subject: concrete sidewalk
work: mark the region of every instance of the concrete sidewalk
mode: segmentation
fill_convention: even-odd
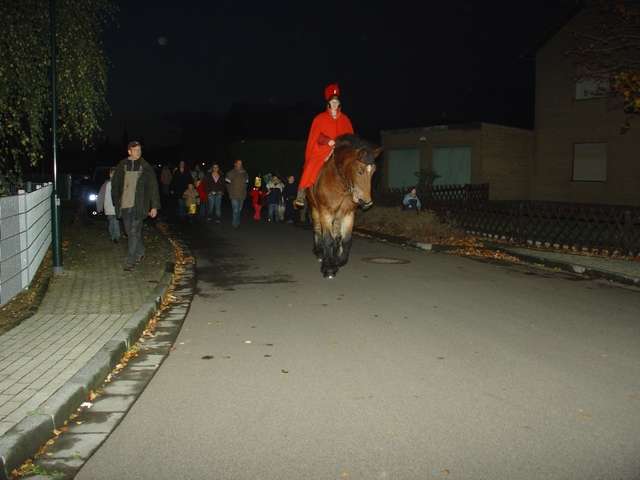
[[[589,276],[627,285],[640,286],[640,260],[610,258],[549,251],[531,248],[526,248],[488,242],[483,242],[485,248],[510,254],[525,263],[533,265],[540,265],[550,268],[555,268],[570,272]],[[453,246],[418,242],[405,238],[382,234],[361,228],[356,228],[355,233],[371,238],[434,252],[453,252],[459,247]]]
[[[508,247],[493,245],[489,247],[506,252],[528,263],[539,263],[547,267],[558,268],[567,271],[604,279],[624,284],[640,286],[640,261],[573,254],[518,247]]]
[[[145,228],[146,257],[133,272],[123,272],[123,260],[126,253],[126,240],[116,244],[109,241],[104,222],[97,221],[86,224],[69,226],[64,238],[68,240],[67,252],[63,257],[64,274],[53,278],[36,314],[0,336],[0,479],[8,478],[11,472],[41,447],[88,396],[89,391],[98,387],[132,343],[136,341],[172,280],[173,249],[169,241],[156,229],[149,226]]]

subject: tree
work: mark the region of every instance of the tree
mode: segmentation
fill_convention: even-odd
[[[578,80],[589,80],[596,84],[600,94],[622,98],[624,112],[628,114],[627,127],[631,116],[640,114],[640,5],[636,2],[620,0],[595,0],[587,4],[592,21],[587,28],[583,28],[575,32],[575,46],[569,53],[576,63]]]
[[[19,181],[22,169],[25,165],[35,166],[43,159],[46,148],[44,142],[50,135],[51,114],[50,71],[51,66],[49,0],[0,0],[0,90],[0,191],[9,182]],[[56,0],[56,16],[58,123],[61,141],[77,140],[84,146],[89,145],[100,128],[101,119],[108,110],[106,102],[107,61],[101,40],[102,33],[114,16],[115,8],[111,0]]]

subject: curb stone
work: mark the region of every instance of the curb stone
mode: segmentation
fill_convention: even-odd
[[[27,459],[31,457],[51,438],[53,430],[59,428],[89,395],[89,391],[98,387],[113,369],[128,349],[140,336],[149,319],[154,315],[173,278],[173,272],[165,271],[151,295],[152,300],[145,303],[136,310],[123,328],[109,341],[75,374],[38,408],[33,413],[22,420],[3,435],[0,439],[0,480],[10,480],[12,471],[17,468]]]
[[[366,238],[370,238],[375,240],[394,244],[405,247],[409,247],[430,252],[445,252],[451,250],[456,247],[444,245],[414,241],[406,237],[397,236],[376,232],[361,228],[354,228],[353,232],[358,235]]]
[[[174,299],[157,319],[154,335],[146,340],[138,355],[130,359],[126,367],[107,384],[103,383],[97,388],[106,387],[93,401],[93,407],[80,412],[78,418],[81,422],[70,422],[68,430],[57,437],[53,446],[47,448],[46,454],[34,460],[34,464],[46,471],[57,472],[61,478],[75,478],[78,472],[101,445],[117,427],[137,400],[163,363],[169,356],[188,313],[195,289],[195,261],[183,263],[179,277],[174,277],[172,284],[172,295]],[[119,380],[136,383],[136,387],[119,390]],[[104,428],[104,419],[96,418],[101,416],[116,416],[109,428]],[[191,256],[188,247],[178,240],[181,251]],[[71,457],[61,454],[66,451],[67,455],[72,446],[75,454]],[[102,426],[96,430],[93,426]],[[129,378],[132,374],[136,379]]]
[[[562,262],[543,258],[533,255],[529,255],[513,251],[508,248],[501,247],[500,250],[509,254],[527,263],[541,265],[550,268],[557,268],[567,272],[605,280],[631,286],[640,286],[640,277],[633,277],[618,273],[600,269],[591,268],[584,265],[579,265],[568,262]],[[493,250],[498,249],[494,246],[488,246]]]
[[[534,266],[539,265],[549,268],[557,268],[572,273],[594,278],[602,279],[621,284],[632,286],[640,286],[640,277],[633,277],[605,270],[591,268],[586,266],[546,259],[533,255],[528,255],[513,251],[506,246],[485,243],[484,247],[490,250],[503,252],[513,256],[526,263]],[[354,228],[354,232],[358,235],[380,241],[387,242],[407,247],[411,247],[431,252],[445,252],[450,251],[456,247],[446,245],[417,242],[407,238],[384,234],[360,228]]]

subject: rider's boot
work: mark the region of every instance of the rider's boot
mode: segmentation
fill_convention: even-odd
[[[296,198],[293,203],[294,203],[294,207],[300,208],[304,208],[305,204],[306,196],[306,190],[304,189],[298,189]]]

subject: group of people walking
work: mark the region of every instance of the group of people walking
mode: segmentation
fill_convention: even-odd
[[[117,243],[120,237],[119,218],[123,224],[128,243],[128,250],[124,269],[130,271],[145,258],[142,231],[143,222],[148,217],[155,219],[161,206],[169,210],[174,207],[178,218],[192,220],[198,217],[204,220],[221,221],[222,198],[227,195],[230,201],[232,213],[232,227],[237,228],[240,224],[242,208],[248,194],[254,211],[253,218],[257,221],[261,220],[263,207],[267,207],[266,221],[294,221],[294,208],[305,208],[306,190],[314,184],[324,163],[332,154],[336,138],[342,134],[354,133],[350,119],[341,112],[340,93],[337,83],[325,87],[326,110],[314,117],[307,141],[304,166],[299,185],[295,186],[295,176],[288,176],[286,183],[276,176],[256,177],[249,190],[249,176],[240,159],[235,160],[233,168],[223,175],[218,164],[214,164],[206,173],[197,165],[192,172],[186,162],[180,161],[174,172],[167,166],[163,167],[158,179],[152,166],[142,158],[142,146],[138,141],[129,142],[127,149],[128,156],[111,169],[109,177],[100,190],[98,198],[98,211],[104,211],[108,221],[110,239]]]
[[[256,221],[264,220],[271,223],[285,222],[290,223],[294,223],[295,217],[294,203],[296,196],[295,176],[289,175],[285,184],[277,175],[266,174],[264,177],[260,176],[255,177],[253,186],[249,192],[251,203],[253,210],[253,220]],[[266,208],[266,215],[262,212]]]

